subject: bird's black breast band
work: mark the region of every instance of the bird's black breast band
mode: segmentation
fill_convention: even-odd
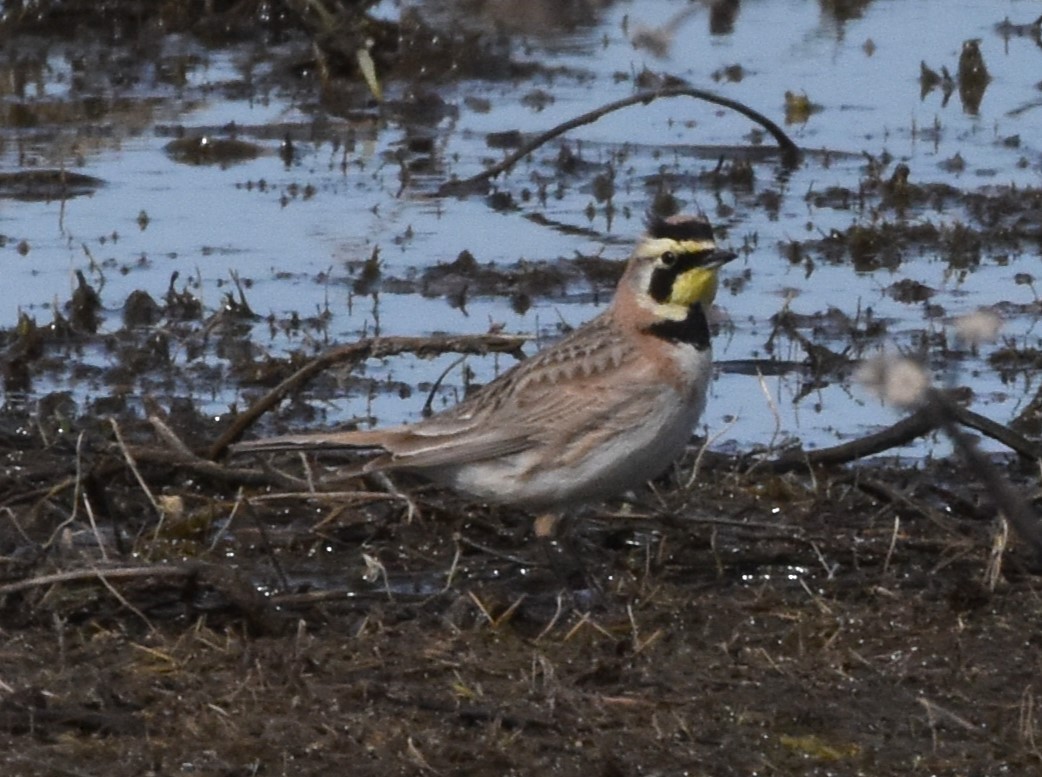
[[[673,343],[686,343],[701,351],[710,349],[710,331],[708,321],[701,304],[693,304],[688,310],[686,317],[682,320],[665,319],[652,323],[647,330],[650,334]]]

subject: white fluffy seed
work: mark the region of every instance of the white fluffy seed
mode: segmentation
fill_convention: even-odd
[[[885,402],[899,408],[910,409],[919,405],[924,399],[931,385],[929,376],[920,364],[908,358],[882,355],[863,361],[855,375],[855,379],[869,391],[879,397]]]
[[[978,346],[983,344],[992,343],[996,341],[1003,324],[1003,319],[993,311],[985,309],[979,309],[974,312],[957,318],[954,323],[956,335],[963,343],[969,346]]]

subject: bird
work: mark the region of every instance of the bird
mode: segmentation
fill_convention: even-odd
[[[708,315],[718,288],[718,270],[737,255],[718,248],[709,221],[702,215],[648,216],[645,233],[636,243],[609,305],[603,312],[553,344],[524,359],[453,406],[417,422],[371,430],[323,431],[246,441],[233,446],[233,454],[291,451],[322,452],[369,450],[373,455],[348,474],[410,472],[479,500],[532,510],[564,510],[630,491],[661,474],[683,453],[705,406],[712,369],[711,334]]]

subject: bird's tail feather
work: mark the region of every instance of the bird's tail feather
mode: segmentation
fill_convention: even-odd
[[[375,431],[356,431],[354,432],[327,433],[288,435],[241,442],[231,446],[231,453],[235,455],[257,453],[269,453],[295,451],[325,451],[329,452],[383,449],[383,442],[386,438],[386,433]]]

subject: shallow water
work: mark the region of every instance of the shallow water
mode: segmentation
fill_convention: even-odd
[[[508,296],[471,297],[463,310],[440,297],[381,292],[378,301],[350,294],[357,267],[379,249],[384,278],[400,278],[469,250],[479,262],[503,265],[587,255],[624,259],[662,172],[672,177],[674,194],[688,210],[704,209],[722,229],[730,247],[753,246],[727,270],[732,277],[748,271],[750,280],[718,300],[724,327],[715,345],[720,370],[704,422],[716,445],[745,450],[798,437],[807,448],[828,445],[890,422],[897,416],[843,376],[805,394],[806,373],[789,370],[760,377],[740,364],[752,358],[802,361],[803,349],[784,339],[768,354],[771,317],[783,309],[815,317],[835,307],[853,319],[868,310],[887,323],[893,349],[919,350],[923,332],[941,333],[954,316],[1007,302],[1004,334],[1020,347],[1038,346],[1036,292],[1020,275],[1038,273],[1038,246],[982,246],[979,264],[959,268],[938,254],[906,246],[895,269],[856,270],[850,260],[792,264],[782,246],[882,220],[950,226],[969,219],[960,205],[883,212],[811,204],[807,195],[838,187],[858,191],[869,155],[907,163],[915,184],[949,184],[961,190],[1039,185],[1037,75],[1042,49],[1030,36],[1005,39],[994,28],[1005,18],[1027,24],[1039,13],[1033,2],[874,1],[848,21],[808,0],[744,2],[729,34],[711,34],[704,6],[662,1],[599,4],[587,23],[528,30],[513,43],[515,59],[539,62],[545,72],[529,80],[396,81],[392,72],[385,80],[386,107],[362,107],[346,119],[324,112],[309,85],[277,77],[262,46],[212,51],[183,38],[165,39],[156,62],[181,62],[185,77],[175,84],[144,67],[132,83],[73,85],[79,75],[68,47],[51,44],[45,66],[21,75],[25,101],[42,117],[34,126],[2,129],[2,169],[66,167],[105,181],[94,193],[61,201],[0,200],[0,268],[7,293],[0,297],[0,326],[13,325],[20,309],[47,323],[52,303],[69,299],[78,269],[101,291],[110,329],[118,326],[121,303],[134,288],[162,296],[176,271],[210,310],[219,306],[234,273],[248,282],[247,298],[257,313],[311,315],[328,307],[333,316],[314,347],[368,333],[484,332],[494,322],[511,331],[552,338],[561,320],[575,325],[596,313],[590,288],[580,284],[536,300],[522,315],[511,309]],[[754,125],[735,114],[689,100],[663,100],[617,113],[568,134],[563,142],[599,171],[614,163],[613,212],[593,195],[589,174],[564,175],[554,166],[562,142],[548,144],[495,184],[517,207],[498,212],[482,197],[435,197],[434,190],[450,176],[469,177],[506,152],[486,145],[487,132],[534,133],[634,91],[634,77],[644,69],[671,74],[744,102],[782,123],[785,92],[804,94],[820,109],[785,128],[809,153],[797,170],[785,171],[773,155],[752,158],[753,186],[715,189],[695,176],[716,167],[721,150],[749,143]],[[940,378],[972,386],[976,408],[1005,424],[1037,390],[1029,374],[1006,386],[991,373],[986,346],[978,357],[953,363],[935,354],[929,359]],[[920,96],[920,62],[956,73],[962,42],[976,37],[992,77],[976,115],[966,110],[957,90],[944,106],[939,88]],[[163,149],[180,134],[218,135],[231,122],[263,151],[256,158],[223,166],[180,163]],[[372,413],[383,423],[418,417],[423,392],[403,401],[394,393],[347,397],[330,411],[333,419]],[[428,362],[403,357],[367,370],[413,384],[433,380],[453,359]],[[684,12],[663,55],[633,47],[632,36],[654,30]],[[208,411],[219,415],[238,399],[237,391],[185,386]],[[907,277],[936,290],[928,304],[898,302],[886,290]],[[257,324],[253,336],[276,351],[299,347],[304,335],[269,334],[268,324]],[[436,93],[443,102],[438,110],[406,111],[414,92]],[[840,352],[848,345],[845,334],[807,329],[809,338]],[[71,388],[85,400],[110,391],[106,383],[83,380]],[[739,63],[744,74],[740,82],[713,81],[713,73]],[[495,369],[492,358],[469,361],[481,380]],[[288,166],[278,151],[284,137],[292,138],[296,154]],[[453,6],[434,3],[425,12],[452,18]],[[535,194],[534,176],[549,180],[545,202]],[[481,29],[489,20],[476,14],[456,23]],[[396,19],[399,6],[385,2],[378,13]],[[103,367],[111,357],[97,352],[83,357]],[[33,390],[43,393],[56,387],[39,380]],[[921,456],[932,442],[907,450]],[[961,171],[944,163],[959,155]]]

